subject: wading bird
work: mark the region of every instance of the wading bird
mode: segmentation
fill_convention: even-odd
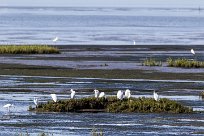
[[[99,91],[95,89],[94,91],[95,93],[95,98],[98,98],[99,96]]]
[[[159,96],[155,91],[154,89],[153,96],[156,101],[160,100],[159,99]]]
[[[10,108],[15,106],[12,104],[7,104],[2,107],[7,108],[8,112],[10,112]]]
[[[194,49],[191,49],[191,52],[194,56],[195,54],[195,53]]]
[[[37,108],[38,104],[38,98],[34,97],[34,100],[33,101]]]
[[[123,99],[123,93],[120,89],[117,93],[117,98],[121,100]]]
[[[136,45],[136,41],[134,40],[133,39],[133,44]]]
[[[99,95],[99,98],[105,97],[105,93],[103,92],[102,91]]]
[[[53,42],[57,42],[58,41],[58,37],[55,37],[53,40]]]
[[[56,94],[50,94],[54,102],[57,102],[57,98]]]
[[[126,89],[125,93],[125,97],[129,99],[131,96],[131,91],[128,89]]]
[[[76,92],[72,89],[70,90],[71,94],[71,99],[74,99],[75,97]]]

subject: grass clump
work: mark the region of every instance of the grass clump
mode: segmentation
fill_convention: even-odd
[[[204,99],[204,91],[200,93],[201,98]]]
[[[137,112],[146,113],[162,113],[160,112],[169,113],[191,113],[192,109],[188,107],[186,107],[175,101],[163,98],[158,101],[156,101],[152,98],[143,98],[145,97],[139,98],[134,98],[119,100],[115,97],[111,97],[103,98],[98,99],[90,97],[90,98],[73,99],[65,100],[61,100],[56,103],[50,101],[44,104],[39,104],[38,108],[32,109],[38,112],[100,112],[125,113]]]
[[[157,59],[150,58],[146,58],[142,64],[142,66],[162,66],[162,62],[160,61],[155,60]]]
[[[175,59],[169,58],[167,60],[167,65],[170,67],[177,67],[192,68],[204,68],[204,62],[200,61],[193,60],[189,60],[184,58],[180,58],[173,60]]]
[[[0,45],[0,54],[56,54],[60,53],[58,48],[45,45]]]
[[[99,131],[95,128],[93,128],[91,132],[91,136],[104,136],[103,131],[101,130]]]

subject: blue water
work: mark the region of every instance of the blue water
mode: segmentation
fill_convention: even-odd
[[[52,7],[48,8],[38,7],[0,7],[0,44],[71,44],[110,44],[114,45],[121,44],[127,45],[132,44],[134,39],[137,44],[204,44],[204,9],[188,8],[100,8],[78,7],[56,8]],[[51,40],[56,36],[60,39],[55,43]]]
[[[28,133],[32,136],[36,136],[41,133],[44,132],[54,136],[92,136],[91,132],[92,132],[94,128],[98,130],[98,132],[103,132],[105,136],[185,136],[200,136],[204,134],[204,113],[181,114],[161,113],[38,113],[26,111],[30,105],[34,107],[33,98],[38,96],[40,104],[51,100],[50,93],[56,93],[59,100],[70,98],[70,88],[74,88],[76,92],[76,98],[89,97],[94,96],[93,89],[95,87],[102,91],[103,88],[110,90],[105,92],[107,96],[116,96],[117,90],[111,90],[114,89],[124,89],[129,88],[131,91],[132,97],[153,97],[151,88],[157,88],[160,98],[167,98],[178,101],[186,106],[190,106],[196,111],[204,111],[204,102],[198,95],[200,90],[194,89],[189,89],[188,86],[203,86],[204,82],[200,81],[198,83],[188,82],[183,82],[176,80],[171,82],[167,81],[155,81],[151,80],[147,81],[136,81],[129,79],[125,81],[121,80],[93,78],[81,78],[61,77],[39,76],[20,76],[0,75],[0,85],[1,89],[6,89],[6,91],[0,91],[0,136],[17,136]],[[15,108],[11,108],[11,113],[6,112],[8,111],[2,106],[8,103],[15,104]],[[26,90],[32,89],[37,91],[27,92]],[[19,91],[13,91],[8,89],[16,89]]]

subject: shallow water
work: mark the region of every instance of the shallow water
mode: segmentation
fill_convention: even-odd
[[[7,55],[0,55],[0,63],[11,64],[31,65],[36,66],[45,66],[59,68],[82,69],[94,69],[112,70],[110,69],[133,70],[137,69],[140,70],[147,70],[144,72],[150,72],[155,71],[169,73],[203,73],[204,69],[200,68],[193,69],[172,67],[168,67],[166,61],[168,57],[175,58],[184,58],[192,60],[192,59],[196,59],[200,61],[204,61],[204,53],[202,45],[200,46],[182,46],[177,45],[173,46],[174,45],[167,46],[153,45],[155,46],[146,45],[136,46],[126,45],[122,47],[118,46],[110,46],[112,47],[106,46],[85,46],[60,46],[61,54],[35,54],[33,55],[29,54]],[[142,66],[142,62],[148,58],[153,58],[159,61],[162,61],[162,66],[150,67],[146,66]],[[196,52],[196,58],[191,54],[190,49],[194,48]]]
[[[204,11],[197,8],[150,8],[146,7],[142,8],[104,8],[78,7],[56,8],[52,7],[48,8],[38,7],[0,7],[0,44],[41,44],[56,44],[52,42],[52,39],[58,35],[59,39],[58,44],[109,44],[116,45],[121,44],[128,45],[132,45],[134,39],[137,44],[203,44]]]
[[[51,100],[50,93],[55,92],[59,99],[70,99],[69,90],[70,88],[74,88],[77,93],[76,98],[93,96],[93,89],[97,88],[105,91],[107,95],[115,95],[118,88],[124,90],[128,87],[132,92],[133,97],[152,97],[152,92],[151,87],[159,90],[159,94],[161,98],[167,98],[179,101],[180,102],[187,106],[191,106],[196,111],[204,111],[204,102],[198,95],[201,90],[196,90],[188,89],[189,84],[191,86],[203,85],[203,82],[185,82],[177,80],[175,82],[163,81],[131,80],[133,79],[127,80],[103,79],[99,78],[73,78],[71,77],[67,78],[55,77],[33,76],[11,76],[1,75],[1,88],[3,89],[0,93],[0,128],[1,132],[0,135],[4,136],[15,135],[28,132],[33,135],[39,134],[41,132],[47,132],[56,136],[61,135],[71,135],[75,136],[82,135],[90,135],[92,131],[95,127],[98,131],[102,130],[105,135],[158,135],[198,135],[204,132],[204,113],[184,114],[147,114],[137,113],[123,114],[101,113],[91,114],[93,113],[40,113],[28,112],[27,110],[30,105],[34,106],[33,103],[33,97],[38,97],[40,102],[45,102]],[[12,103],[16,106],[10,110],[12,111],[9,115],[6,110],[2,106],[8,103]],[[2,91],[5,89],[13,89],[19,91]],[[29,92],[24,91],[32,88],[35,91]],[[172,89],[174,88],[178,88],[179,85],[181,89]],[[2,84],[6,82],[9,84]]]

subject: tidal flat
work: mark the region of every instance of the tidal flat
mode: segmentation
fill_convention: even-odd
[[[90,135],[93,128],[103,131],[104,135],[152,135],[202,135],[204,132],[204,112],[204,102],[200,94],[203,90],[204,82],[204,68],[182,68],[168,67],[165,60],[169,58],[178,58],[195,59],[193,55],[189,52],[192,47],[197,54],[196,59],[200,61],[204,61],[204,49],[202,45],[187,46],[183,45],[152,45],[124,45],[115,46],[101,45],[73,45],[65,46],[55,45],[60,49],[61,54],[18,54],[14,55],[8,54],[0,54],[0,106],[0,115],[1,119],[0,126],[1,131],[0,135],[15,135],[28,132],[32,135],[36,135],[43,132],[55,135]],[[32,98],[38,97],[41,104],[51,100],[50,93],[56,93],[59,99],[70,99],[70,88],[76,90],[76,98],[80,98],[94,96],[93,90],[97,88],[100,91],[104,91],[107,96],[115,96],[118,90],[130,89],[133,97],[137,98],[142,97],[152,98],[155,89],[161,98],[166,98],[177,101],[182,104],[193,108],[196,113],[185,114],[141,113],[53,113],[28,112],[28,106],[34,106]],[[150,66],[142,66],[142,62],[147,58],[153,58],[162,61],[163,66],[148,67]],[[9,115],[2,106],[8,103],[13,103],[15,106]]]

